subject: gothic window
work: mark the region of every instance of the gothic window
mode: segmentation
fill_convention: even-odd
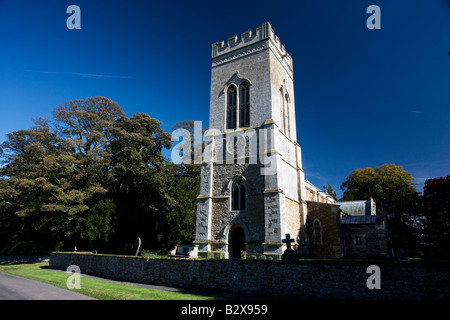
[[[240,193],[239,186],[238,184],[234,184],[232,190],[232,210],[239,210],[239,204],[240,206],[239,199]]]
[[[244,182],[240,179],[238,178],[233,182],[231,192],[231,210],[235,211],[244,210],[245,210],[246,206],[246,188]]]
[[[250,103],[249,86],[248,82],[244,81],[240,86],[240,97],[239,101],[240,115],[240,127],[248,127],[250,124],[249,118],[250,110]]]
[[[290,136],[290,116],[289,118],[290,112],[289,108],[290,106],[290,101],[289,96],[286,92],[285,97],[285,133],[289,138]]]
[[[226,116],[226,129],[237,129],[237,127],[248,127],[250,124],[250,85],[249,81],[245,80],[244,81],[232,84],[228,86],[226,97],[226,109],[227,107]]]
[[[316,244],[321,244],[322,242],[322,232],[321,223],[319,219],[315,219],[313,223],[313,243]]]
[[[240,203],[240,210],[245,210],[246,204],[245,206],[246,198],[246,189],[244,184],[241,184],[240,189],[240,199],[239,197]]]
[[[281,100],[280,103],[281,103],[280,106],[281,116],[280,114],[281,122],[281,128],[282,132],[285,132],[285,105],[283,91],[281,88],[280,93]]]
[[[236,129],[237,125],[237,95],[236,88],[234,85],[230,85],[227,92],[227,129]]]
[[[289,118],[290,111],[289,113],[290,105],[290,100],[289,96],[285,91],[284,87],[280,89],[281,105],[280,104],[281,113],[281,128],[282,132],[286,134],[289,138],[290,136],[290,116]]]

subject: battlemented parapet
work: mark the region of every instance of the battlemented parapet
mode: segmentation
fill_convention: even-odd
[[[215,66],[241,57],[270,47],[276,55],[288,68],[291,73],[293,72],[293,61],[291,56],[289,55],[269,23],[266,23],[256,28],[256,32],[254,35],[251,30],[242,33],[240,38],[236,35],[227,39],[227,44],[223,41],[217,42],[212,45],[212,51],[213,67]]]

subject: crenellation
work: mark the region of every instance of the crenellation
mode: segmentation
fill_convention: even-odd
[[[249,41],[256,36],[254,35],[252,35],[252,30],[248,30],[248,31],[242,33],[241,35],[241,39],[245,42]]]
[[[240,44],[241,40],[240,38],[239,40],[236,34],[235,36],[228,38],[227,43],[228,41],[228,46],[231,47],[234,45]]]
[[[270,24],[266,23],[256,28],[256,32],[254,35],[251,30],[242,33],[240,38],[236,35],[231,37],[227,39],[227,44],[223,41],[217,42],[212,45],[212,59],[222,55],[229,53],[234,50],[243,48],[261,41],[271,39],[276,48],[280,51],[280,55],[284,57],[289,57],[288,60],[292,60],[290,56],[287,53],[284,47],[278,37],[274,32]]]

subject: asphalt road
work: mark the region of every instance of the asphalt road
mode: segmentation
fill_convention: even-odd
[[[95,300],[94,298],[83,295],[76,292],[60,288],[44,283],[12,275],[0,271],[0,300]]]

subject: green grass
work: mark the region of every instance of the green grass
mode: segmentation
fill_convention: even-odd
[[[140,254],[140,255],[145,257],[160,258],[168,258],[169,256],[168,254],[164,255],[159,254],[144,250],[142,250]]]
[[[153,289],[144,288],[121,284],[114,283],[85,277],[81,276],[81,289],[74,289],[73,291],[102,300],[210,300],[215,298],[213,297],[203,296]],[[70,275],[64,272],[59,272],[54,270],[48,269],[48,261],[43,263],[8,265],[0,265],[0,271],[50,284],[57,287],[63,288],[68,290],[66,284],[67,280]]]

